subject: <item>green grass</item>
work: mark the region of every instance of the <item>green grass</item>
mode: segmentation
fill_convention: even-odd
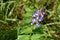
[[[31,0],[15,0],[17,1],[13,0],[9,0],[3,1],[5,0],[0,0],[0,40],[60,40],[60,1],[58,0],[52,0],[46,1],[48,0],[34,0],[36,1],[33,0],[29,1]],[[46,15],[45,14],[44,19],[41,23],[41,25],[42,26],[38,27],[35,25],[31,25],[30,23],[32,19],[32,14],[37,10],[43,7],[45,9]],[[20,20],[21,18],[22,16],[22,20]]]

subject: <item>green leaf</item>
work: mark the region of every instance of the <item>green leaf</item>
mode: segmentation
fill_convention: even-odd
[[[32,34],[31,40],[43,40],[41,39],[45,40],[44,37],[48,36],[46,35],[48,34],[34,34],[33,36]]]
[[[24,34],[32,33],[32,28],[28,26],[26,27],[21,30],[20,29],[21,34],[26,33]]]
[[[39,37],[40,39],[40,34],[34,34],[33,36],[32,34],[31,40],[40,40]]]
[[[29,40],[30,35],[19,35],[17,40]]]
[[[23,22],[26,24],[31,22],[31,18],[29,19],[25,19]]]
[[[31,9],[27,7],[26,9],[25,7],[26,12],[31,12],[32,10]]]

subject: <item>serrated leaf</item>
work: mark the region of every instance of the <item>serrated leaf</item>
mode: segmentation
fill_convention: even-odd
[[[40,40],[39,37],[40,39],[40,34],[34,34],[33,36],[32,34],[31,40]]]
[[[47,34],[34,34],[33,36],[32,34],[31,40],[42,40],[44,36],[47,36]]]

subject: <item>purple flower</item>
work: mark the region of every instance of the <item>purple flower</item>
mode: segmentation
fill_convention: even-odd
[[[42,12],[42,15],[46,14],[44,13],[46,12]]]
[[[41,15],[42,19],[44,16],[42,13]]]
[[[39,10],[37,10],[33,15],[32,13],[32,17],[34,17],[38,16],[39,12]]]
[[[35,13],[36,17],[37,15],[38,17],[39,11],[38,9]]]
[[[31,23],[32,26],[35,22],[36,20],[37,19],[33,19]]]
[[[33,14],[32,13],[32,17],[35,17],[37,15]]]
[[[44,19],[42,18],[37,19],[40,21],[41,21]]]
[[[37,21],[36,24],[39,28],[40,24],[39,21],[38,23]]]
[[[39,16],[36,16],[37,21],[39,18]]]
[[[43,21],[43,20],[45,13],[43,10],[43,8],[42,8],[38,10],[33,14],[32,15],[33,19],[31,23],[32,26],[35,22],[37,26],[38,26],[39,28],[40,24],[38,21],[41,21],[39,22]],[[41,14],[41,18],[40,16]],[[37,23],[36,21],[37,20]]]

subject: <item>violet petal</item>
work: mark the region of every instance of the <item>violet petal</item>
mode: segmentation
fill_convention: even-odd
[[[39,28],[40,24],[39,21],[38,23],[37,21],[36,24]]]
[[[35,22],[36,20],[37,19],[33,19],[31,23],[32,26]]]
[[[37,15],[38,17],[39,11],[38,9],[35,13],[35,15]]]
[[[37,19],[40,21],[41,21],[44,19],[42,18]]]
[[[42,13],[41,15],[42,19],[44,16]]]
[[[35,14],[32,14],[32,17],[35,17]]]
[[[46,14],[44,13],[46,12],[42,12],[42,15]]]
[[[36,19],[39,19],[38,15],[37,17],[36,15]]]

